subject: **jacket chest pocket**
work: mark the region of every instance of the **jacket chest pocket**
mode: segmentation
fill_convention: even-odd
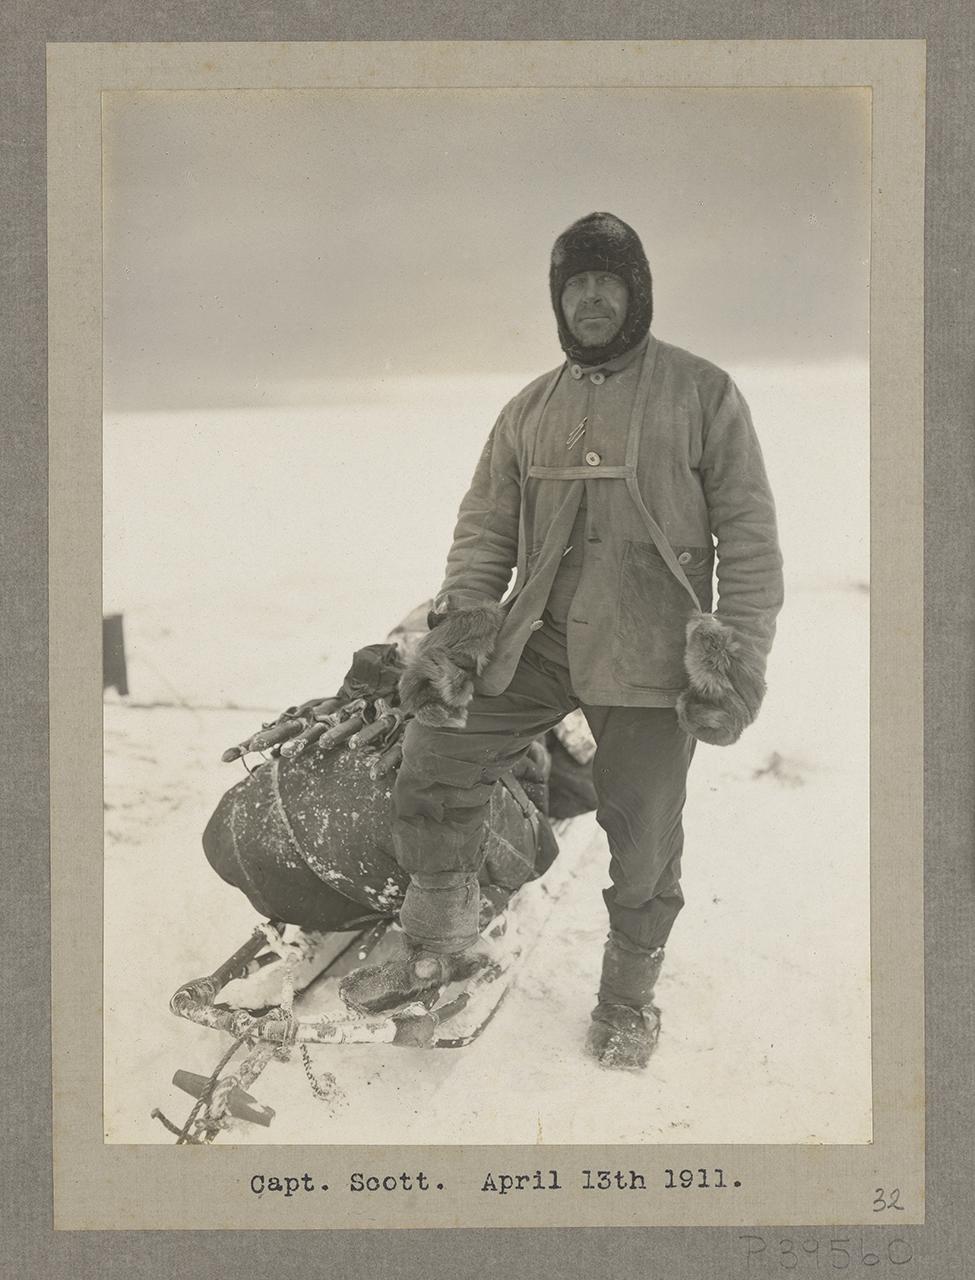
[[[686,624],[693,611],[693,604],[687,592],[674,576],[652,543],[628,541],[625,545],[621,565],[613,657],[615,675],[622,684],[662,690],[680,690],[686,683],[684,658]],[[714,548],[697,546],[675,546],[674,551],[698,598],[703,612],[711,610]]]

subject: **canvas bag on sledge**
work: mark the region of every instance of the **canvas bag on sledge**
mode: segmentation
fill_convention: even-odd
[[[392,856],[391,795],[396,765],[377,776],[375,751],[351,748],[348,739],[330,750],[314,745],[291,757],[276,751],[223,795],[203,834],[203,849],[210,864],[220,877],[244,893],[261,915],[306,929],[331,932],[358,928],[373,920],[396,916],[409,880]],[[491,799],[481,874],[482,926],[502,910],[516,889],[546,872],[559,850],[545,811],[564,818],[594,808],[590,776],[591,745],[569,721],[561,731],[564,743],[549,734],[551,754],[544,744],[537,742],[523,764],[496,783]],[[391,635],[392,644],[368,646],[357,651],[341,690],[331,702],[341,705],[387,706],[395,701],[395,686],[412,636],[408,621]]]

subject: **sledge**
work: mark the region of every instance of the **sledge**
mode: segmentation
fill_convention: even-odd
[[[543,879],[526,884],[483,934],[491,950],[491,960],[469,979],[449,984],[423,1002],[418,1001],[383,1016],[359,1016],[346,1007],[337,991],[342,977],[364,963],[388,959],[403,936],[392,918],[358,933],[320,934],[270,921],[259,926],[249,940],[212,973],[184,984],[172,997],[170,1009],[180,1017],[231,1036],[232,1042],[209,1077],[178,1069],[172,1082],[198,1100],[182,1128],[171,1124],[158,1110],[154,1114],[184,1143],[210,1143],[238,1121],[269,1126],[274,1114],[247,1091],[271,1062],[290,1061],[297,1052],[314,1093],[318,1080],[308,1047],[373,1043],[418,1050],[460,1049],[473,1043],[488,1027],[509,992],[544,923],[573,876],[569,859],[559,859]],[[561,836],[570,830],[572,819],[559,824]]]
[[[329,1093],[312,1066],[308,1047],[374,1044],[418,1050],[458,1049],[472,1044],[494,1018],[548,915],[573,873],[568,859],[556,856],[575,816],[595,807],[588,772],[593,746],[580,715],[558,730],[556,739],[533,750],[520,775],[500,778],[492,795],[482,882],[482,931],[476,966],[467,976],[385,1014],[362,1015],[344,1004],[340,992],[341,978],[364,964],[380,964],[406,945],[395,915],[407,881],[385,845],[392,772],[397,768],[404,718],[395,704],[395,683],[405,631],[399,628],[396,643],[359,650],[339,694],[286,709],[278,719],[223,754],[225,760],[244,759],[252,752],[270,753],[223,797],[204,834],[204,850],[213,868],[267,916],[243,945],[211,973],[182,984],[169,1001],[175,1015],[230,1037],[231,1043],[209,1075],[180,1068],[172,1082],[196,1100],[185,1123],[178,1127],[157,1109],[152,1113],[183,1143],[208,1143],[238,1122],[270,1126],[275,1113],[248,1092],[267,1066],[299,1055],[313,1093],[327,1101]],[[548,784],[553,753],[560,764],[554,802]]]

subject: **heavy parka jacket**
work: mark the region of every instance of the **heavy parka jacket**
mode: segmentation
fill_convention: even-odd
[[[699,611],[711,611],[715,563],[717,568],[717,616],[764,669],[784,592],[773,498],[747,405],[729,375],[714,365],[651,335],[634,350],[596,369],[568,363],[532,382],[506,405],[491,432],[461,506],[440,594],[440,607],[462,607],[501,600],[516,569],[495,650],[476,687],[484,694],[499,694],[509,685],[528,637],[542,625],[546,603],[585,493],[584,555],[565,629],[572,686],[581,701],[590,705],[673,706],[687,683],[684,661],[686,623]]]

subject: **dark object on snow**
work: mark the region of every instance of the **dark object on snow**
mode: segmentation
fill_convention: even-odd
[[[127,696],[129,692],[127,677],[127,668],[124,641],[123,620],[122,613],[103,616],[103,688],[115,688],[120,696]]]

